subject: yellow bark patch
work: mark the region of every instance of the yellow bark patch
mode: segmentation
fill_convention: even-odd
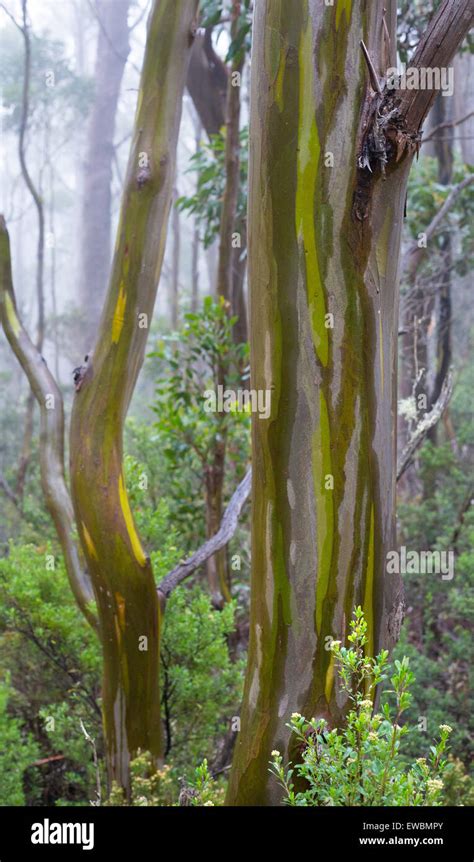
[[[321,631],[323,607],[323,603],[328,590],[333,548],[334,513],[333,506],[333,492],[325,487],[325,476],[332,473],[330,449],[330,432],[329,419],[326,401],[322,391],[320,391],[320,408],[319,423],[313,435],[312,456],[313,481],[316,505],[317,529],[317,551],[318,555],[317,568],[316,601],[316,624],[318,635]]]
[[[9,294],[7,292],[5,295],[6,312],[8,321],[12,330],[14,334],[15,338],[18,338],[21,330],[21,326],[17,316],[15,310],[13,303]]]
[[[320,274],[317,250],[314,203],[320,156],[320,145],[315,114],[314,101],[311,95],[313,88],[313,44],[311,23],[309,17],[301,41],[299,53],[299,113],[297,183],[295,210],[296,231],[299,243],[303,246],[306,274],[306,285],[313,340],[317,354],[322,364],[326,367],[328,360],[328,331],[325,326],[326,305]]]
[[[98,557],[96,549],[92,539],[86,526],[82,521],[82,526],[83,534],[87,548],[90,554],[94,559],[98,560]]]
[[[122,474],[119,479],[119,493],[121,508],[131,545],[134,555],[140,566],[145,566],[146,562],[146,556],[144,552],[134,524],[133,517],[131,512],[127,494],[124,484]]]
[[[112,343],[118,343],[124,323],[125,315],[125,309],[127,300],[124,281],[121,281],[119,294],[114,314],[112,326]]]
[[[331,656],[325,679],[325,695],[326,701],[329,705],[331,697],[334,681],[334,675],[335,657],[332,653]]]
[[[336,13],[336,29],[338,29],[340,24],[341,17],[343,12],[345,12],[346,18],[346,23],[349,24],[350,19],[351,15],[352,5],[352,0],[337,0]]]
[[[283,87],[285,71],[286,57],[286,52],[283,48],[280,53],[279,65],[275,85],[275,99],[280,112],[283,110]]]

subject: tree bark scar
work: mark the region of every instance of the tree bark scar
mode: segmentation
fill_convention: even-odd
[[[92,364],[91,362],[92,354],[87,354],[84,358],[84,364],[75,368],[72,373],[73,373],[73,377],[75,388],[76,393],[80,391],[86,378],[86,376],[90,377],[92,372]]]
[[[143,188],[146,184],[150,183],[152,177],[152,173],[149,165],[145,165],[139,169],[136,175],[136,181],[138,189]]]
[[[356,189],[354,193],[353,214],[358,221],[364,221],[369,215],[374,183],[380,178],[385,179],[387,172],[395,169],[405,156],[409,157],[418,152],[421,140],[421,133],[411,128],[406,118],[400,110],[400,101],[395,90],[386,86],[380,94],[376,93],[373,97],[368,96],[362,112],[361,129],[361,143],[358,156]]]

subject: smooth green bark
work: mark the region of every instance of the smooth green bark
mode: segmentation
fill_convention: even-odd
[[[360,122],[367,95],[367,72],[358,43],[363,36],[378,69],[387,46],[375,37],[382,32],[381,4],[338,2],[332,8],[314,0],[296,0],[289,9],[283,0],[264,0],[256,6],[252,63],[250,193],[249,207],[252,388],[273,391],[270,419],[253,418],[252,590],[249,658],[241,719],[228,795],[229,804],[269,804],[277,802],[281,792],[267,772],[271,751],[277,747],[289,761],[295,754],[286,724],[292,712],[325,717],[333,726],[342,720],[347,702],[338,688],[327,638],[346,639],[353,605],[362,604],[369,625],[370,653],[397,640],[403,600],[399,580],[385,576],[385,553],[394,546],[397,267],[408,161],[384,181],[362,176],[357,167],[360,143]],[[389,3],[388,26],[393,31],[393,8]]]
[[[197,0],[155,0],[150,16],[147,41],[132,144],[109,288],[99,328],[97,343],[74,403],[71,425],[71,488],[80,538],[87,559],[99,611],[103,657],[103,715],[110,777],[128,790],[129,760],[138,750],[149,751],[158,762],[163,753],[159,687],[160,613],[151,565],[136,530],[126,493],[122,462],[122,431],[129,403],[142,362],[161,269],[174,179],[176,148],[188,61],[194,35]]]

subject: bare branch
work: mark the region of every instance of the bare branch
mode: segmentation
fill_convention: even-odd
[[[474,485],[471,485],[468,490],[458,514],[456,526],[453,532],[449,545],[457,551],[457,543],[464,524],[466,514],[474,502]]]
[[[397,480],[398,482],[412,462],[414,454],[424,440],[430,429],[435,426],[443,414],[451,398],[453,390],[453,376],[451,370],[445,380],[439,398],[429,413],[425,415],[414,431],[403,451],[397,469]]]
[[[0,473],[0,486],[3,490],[6,496],[15,506],[15,507],[20,508],[20,502],[17,496],[11,487],[2,473]]]
[[[473,110],[466,115],[459,119],[454,121],[447,121],[439,124],[435,126],[427,136],[423,138],[421,143],[424,144],[434,139],[438,132],[446,128],[453,128],[458,126],[470,119],[474,114]]]
[[[474,8],[472,0],[443,0],[430,22],[414,54],[409,67],[431,69],[447,67],[452,61],[455,54],[472,25],[474,17]],[[400,116],[406,118],[409,129],[415,132],[419,130],[437,94],[437,89],[424,89],[410,90],[406,89],[399,94],[400,104]]]
[[[220,528],[216,534],[206,542],[187,560],[177,566],[163,578],[158,588],[158,594],[166,600],[173,590],[177,586],[210,558],[214,554],[226,546],[235,533],[242,510],[250,494],[252,472],[250,467],[244,478],[235,491],[223,516]]]
[[[361,40],[360,45],[368,68],[372,89],[380,95],[382,94],[382,91],[375,68],[372,61],[368,50],[363,40]]]
[[[453,206],[462,191],[474,182],[474,174],[469,174],[451,190],[446,199],[424,232],[427,242],[431,239],[436,232],[440,224]],[[411,275],[415,272],[418,267],[423,256],[426,251],[425,247],[419,247],[415,240],[409,247],[403,256],[402,267],[402,271],[407,272]]]

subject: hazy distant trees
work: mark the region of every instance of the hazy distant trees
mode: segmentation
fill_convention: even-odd
[[[111,254],[111,198],[116,116],[122,78],[130,47],[129,42],[128,14],[131,0],[97,0],[95,7],[98,25],[97,49],[94,73],[94,97],[89,121],[86,158],[84,163],[81,226],[81,254],[79,278],[79,297],[85,326],[82,344],[83,352],[91,350],[109,277]]]

